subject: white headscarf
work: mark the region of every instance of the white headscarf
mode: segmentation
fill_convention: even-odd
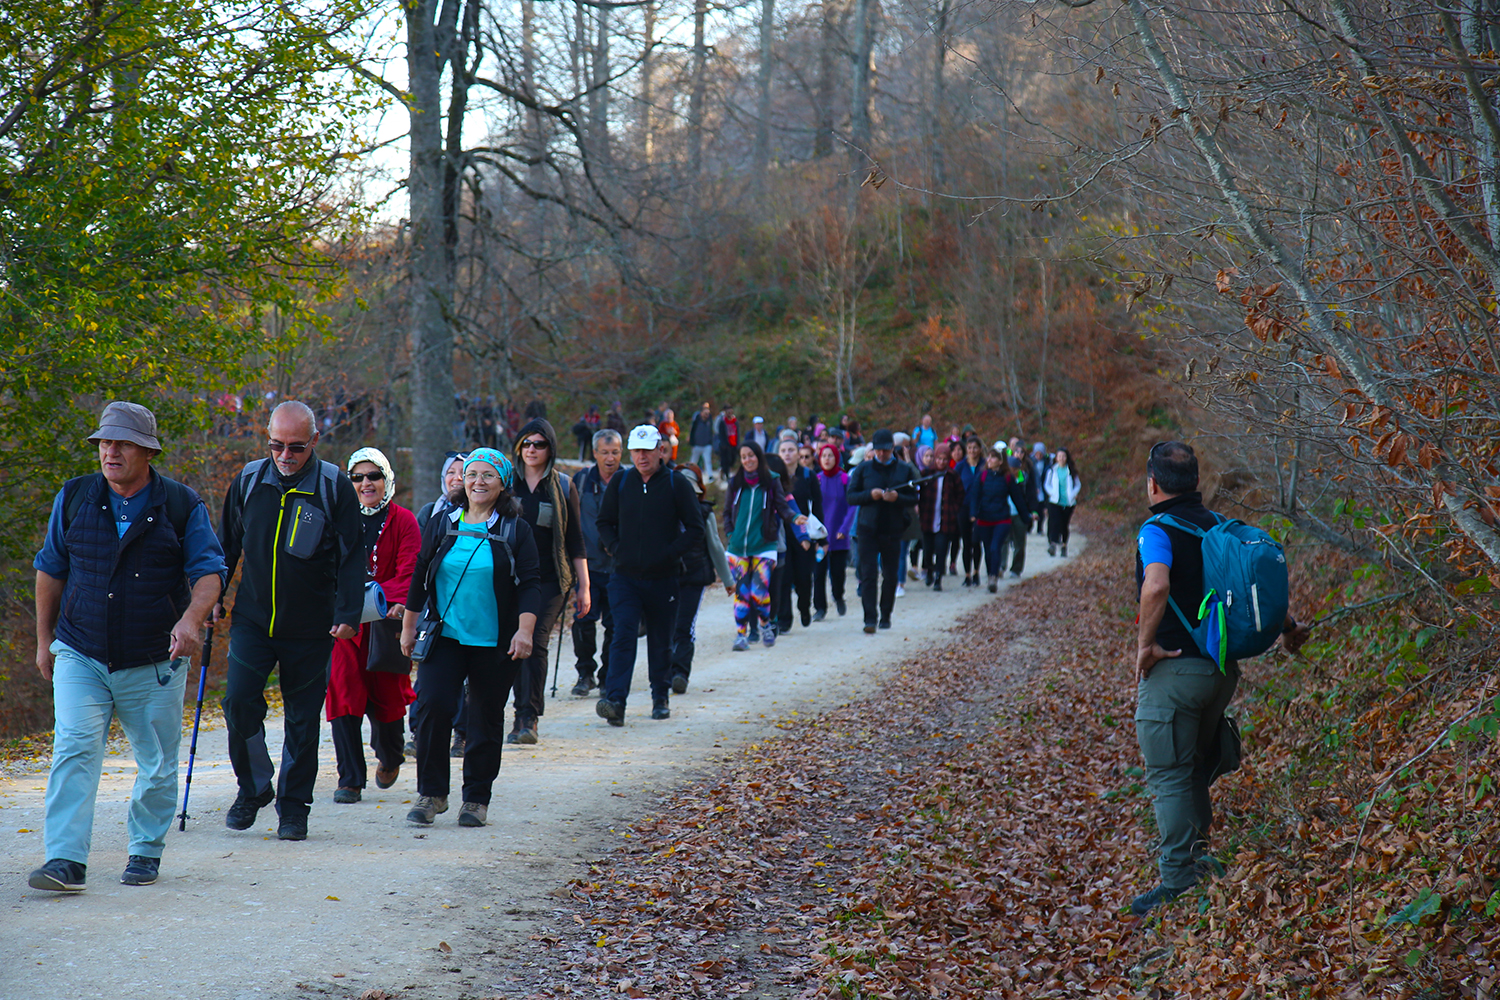
[[[366,447],[358,450],[349,457],[345,470],[351,472],[356,465],[362,462],[374,463],[384,473],[384,494],[379,506],[372,508],[360,506],[361,513],[367,516],[373,516],[383,512],[394,496],[395,491],[394,472],[386,456],[378,448]]]

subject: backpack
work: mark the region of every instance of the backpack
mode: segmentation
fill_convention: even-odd
[[[499,532],[492,532],[486,528],[482,533],[490,540],[500,542],[506,554],[510,567],[513,586],[519,588],[519,576],[512,544],[516,534],[516,516],[506,516],[499,519]],[[458,526],[459,522],[450,521],[445,534],[456,535],[460,533],[477,534],[482,532],[476,531],[463,532]]]
[[[1204,595],[1197,612],[1198,625],[1194,626],[1174,599],[1169,597],[1170,607],[1191,635],[1196,645],[1224,671],[1226,662],[1261,655],[1279,638],[1289,609],[1289,581],[1283,546],[1262,529],[1216,514],[1217,523],[1206,530],[1171,514],[1158,514],[1145,523],[1165,524],[1201,539]]]
[[[320,460],[319,481],[319,490],[325,513],[332,517],[334,508],[336,483],[342,473],[335,464]],[[247,464],[238,476],[237,484],[240,495],[241,509],[245,506],[252,491],[272,459],[265,458],[253,461]]]

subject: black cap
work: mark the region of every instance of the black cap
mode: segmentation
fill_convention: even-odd
[[[871,442],[871,448],[878,450],[893,450],[895,446],[893,431],[883,428],[876,431],[872,437]]]

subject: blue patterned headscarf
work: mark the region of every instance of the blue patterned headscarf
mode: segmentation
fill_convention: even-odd
[[[513,464],[503,453],[496,449],[487,447],[481,447],[469,453],[464,462],[463,468],[466,474],[471,465],[477,462],[483,462],[492,465],[499,474],[503,485],[508,489],[512,487],[514,472]]]

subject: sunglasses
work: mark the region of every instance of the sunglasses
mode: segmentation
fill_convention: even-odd
[[[383,471],[379,470],[367,473],[350,473],[349,476],[350,481],[356,484],[362,483],[367,479],[373,482],[379,482],[385,480],[385,475]]]
[[[268,449],[273,453],[278,454],[284,452],[294,455],[298,455],[307,451],[310,447],[310,443],[285,443],[272,439],[267,442]]]
[[[549,448],[549,443],[544,439],[529,439],[521,442],[519,447],[523,449],[541,450],[545,450]]]

